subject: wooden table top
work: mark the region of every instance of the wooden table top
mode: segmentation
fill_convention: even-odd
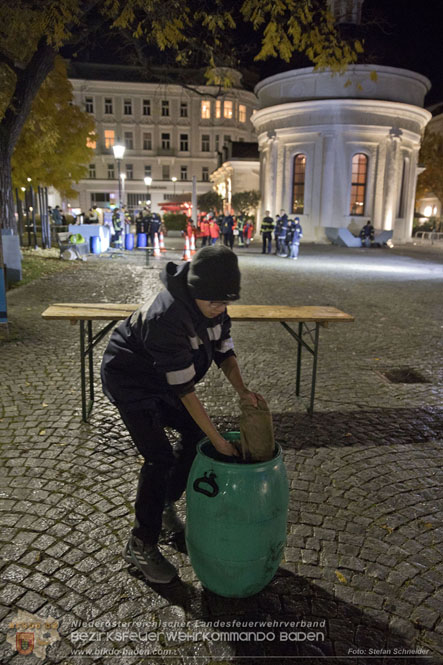
[[[233,321],[283,321],[328,323],[337,322],[354,322],[354,317],[334,307],[324,306],[297,306],[237,305],[228,305],[228,313]],[[140,305],[136,303],[54,303],[41,314],[43,318],[49,320],[69,320],[74,322],[80,320],[100,320],[117,321],[129,317]]]

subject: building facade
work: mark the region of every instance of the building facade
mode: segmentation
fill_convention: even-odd
[[[427,78],[414,72],[388,67],[352,66],[342,75],[314,71],[311,67],[275,75],[260,82],[255,89],[261,107],[251,117],[258,136],[261,164],[262,212],[269,209],[275,216],[281,209],[300,218],[306,241],[326,241],[326,229],[344,227],[356,232],[370,219],[377,230],[393,230],[394,242],[406,242],[411,236],[418,165],[417,160],[423,132],[432,115],[423,108],[424,96],[431,86]]]
[[[224,149],[219,158],[219,166],[210,174],[210,179],[213,184],[214,188],[223,200],[223,212],[228,213],[235,212],[232,207],[232,195],[236,193],[254,190],[259,190],[260,184],[260,163],[257,143],[235,142],[230,142]]]
[[[108,207],[118,205],[119,190],[118,169],[121,173],[122,201],[131,209],[141,208],[150,199],[152,211],[160,211],[159,205],[187,193],[191,199],[193,176],[197,182],[197,195],[212,189],[210,174],[218,165],[218,154],[228,141],[250,141],[256,139],[250,117],[257,106],[255,95],[241,87],[240,75],[234,72],[234,86],[221,94],[217,86],[171,84],[142,82],[135,68],[116,66],[89,66],[84,64],[70,72],[70,79],[73,86],[75,103],[95,118],[97,140],[90,143],[96,153],[90,163],[88,177],[77,184],[78,199],[70,202],[71,207],[87,211],[91,206]],[[123,159],[116,163],[112,147],[117,141],[122,142],[126,148]],[[153,179],[148,189],[144,182],[145,175]]]

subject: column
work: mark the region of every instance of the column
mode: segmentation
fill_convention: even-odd
[[[323,135],[322,170],[320,175],[317,171],[313,176],[319,178],[320,182],[320,198],[319,225],[322,227],[341,226],[341,220],[334,220],[335,198],[334,188],[335,172],[335,158],[337,135],[336,131],[325,131]],[[346,184],[343,178],[340,186],[345,188]],[[313,183],[315,192],[316,183]]]
[[[382,223],[383,230],[395,230],[395,225],[396,207],[398,195],[400,142],[402,133],[400,129],[392,128],[389,133],[386,144],[386,156],[384,180],[383,202]]]

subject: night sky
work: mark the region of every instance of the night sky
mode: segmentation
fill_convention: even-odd
[[[359,62],[372,64],[376,70],[376,64],[410,69],[427,76],[433,85],[425,100],[426,107],[443,102],[443,0],[364,0],[361,26],[344,28],[352,35],[364,40],[365,51]],[[276,73],[290,69],[311,66],[310,60],[296,53],[290,63],[284,63],[276,59],[270,59],[261,63],[254,63],[253,56],[259,49],[259,37],[250,27],[243,27],[232,40],[226,51],[237,54],[239,68],[244,72],[244,84],[251,89],[261,79]],[[109,33],[104,33],[98,21],[96,34],[91,33],[87,48],[79,50],[76,59],[70,49],[65,52],[66,57],[82,61],[124,64],[134,64],[134,50],[122,48],[122,40]],[[147,55],[153,64],[175,66],[175,53],[153,51]],[[193,66],[202,66],[207,63],[196,61]],[[226,6],[234,0],[226,0]]]
[[[363,21],[367,23],[365,47],[366,57],[382,64],[410,69],[426,76],[431,80],[432,88],[425,101],[427,105],[443,102],[443,0],[365,0],[363,7]]]

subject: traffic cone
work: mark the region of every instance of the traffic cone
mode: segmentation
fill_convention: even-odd
[[[159,242],[160,252],[165,252],[167,251],[165,247],[164,241],[164,237],[163,232],[160,231],[159,238]]]
[[[191,257],[190,250],[189,240],[188,236],[186,236],[184,250],[182,258],[183,261],[191,261]]]
[[[155,258],[160,258],[161,254],[160,249],[158,235],[158,233],[155,233],[154,238],[154,247],[153,254]]]
[[[190,255],[193,256],[196,252],[195,242],[195,238],[194,234],[191,235],[190,248]]]

